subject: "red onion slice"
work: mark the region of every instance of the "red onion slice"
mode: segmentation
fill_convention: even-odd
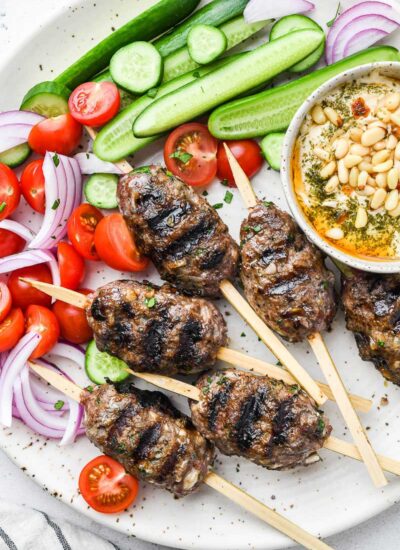
[[[51,349],[50,355],[62,357],[72,361],[76,363],[79,367],[83,369],[85,365],[85,353],[84,349],[76,346],[72,344],[65,342],[59,342]]]
[[[34,235],[28,228],[20,223],[13,220],[6,219],[1,221],[0,222],[0,229],[4,229],[14,233],[18,235],[23,239],[28,242],[32,240]]]
[[[0,274],[7,273],[7,274],[15,270],[25,267],[36,265],[43,263],[48,263],[53,279],[53,284],[60,285],[60,277],[58,265],[56,259],[50,252],[41,250],[27,250],[17,254],[8,256],[4,258],[0,259]]]
[[[45,117],[36,113],[31,111],[15,110],[11,110],[9,111],[5,111],[0,113],[0,126],[12,124],[27,124],[33,126],[46,119]]]
[[[70,411],[68,418],[68,423],[63,437],[60,443],[60,446],[65,446],[70,444],[74,442],[79,433],[83,419],[83,415],[84,411],[82,406],[72,399],[68,399]]]
[[[244,11],[244,16],[247,23],[252,23],[272,19],[276,19],[288,15],[298,13],[304,13],[315,9],[315,5],[311,2],[307,0],[280,0],[277,2],[273,2],[269,0],[250,0]]]
[[[121,175],[124,173],[116,165],[110,162],[103,161],[96,156],[95,154],[91,153],[79,153],[74,156],[74,158],[78,163],[82,174],[88,175],[92,174],[101,173],[114,174]]]
[[[18,111],[14,110],[0,113],[0,153],[27,142],[33,126],[44,120],[44,117],[35,113],[27,111]]]
[[[351,55],[369,47],[385,37],[390,33],[380,29],[371,28],[373,29],[366,29],[357,33],[348,41],[344,50],[344,57],[347,57]]]

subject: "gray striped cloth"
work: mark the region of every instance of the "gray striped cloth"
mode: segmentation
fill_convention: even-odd
[[[52,519],[46,513],[7,503],[0,502],[0,550],[119,550],[116,545],[84,530],[78,528],[68,523]]]

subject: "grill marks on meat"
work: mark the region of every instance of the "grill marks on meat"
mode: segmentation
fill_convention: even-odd
[[[342,300],[345,310],[347,328],[354,332],[361,358],[366,361],[372,361],[384,377],[400,386],[400,274],[379,276],[354,270],[352,276],[343,278],[342,293]]]
[[[203,375],[196,384],[201,391],[201,398],[199,402],[191,402],[192,420],[197,429],[224,454],[242,456],[269,469],[289,469],[299,465],[306,465],[319,459],[315,453],[322,448],[332,429],[323,412],[319,411],[308,395],[297,386],[289,386],[280,381],[232,369]]]
[[[184,496],[195,491],[203,481],[212,465],[214,458],[214,447],[193,426],[189,418],[179,412],[165,396],[158,392],[149,392],[138,389],[126,382],[120,386],[104,385],[96,387],[92,393],[86,392],[82,400],[86,412],[85,421],[87,436],[101,451],[119,461],[129,473],[145,481],[166,489],[178,497]]]
[[[290,342],[300,342],[314,333],[329,329],[337,311],[337,303],[334,285],[334,275],[325,266],[322,254],[305,236],[290,215],[282,211],[271,203],[259,203],[250,212],[248,217],[241,225],[242,259],[241,276],[247,300],[266,324]]]
[[[217,308],[211,303],[201,298],[191,298],[180,295],[172,288],[166,285],[160,288],[153,285],[140,283],[131,280],[113,282],[101,288],[91,295],[86,310],[88,321],[94,332],[97,346],[100,351],[105,351],[125,361],[130,367],[139,372],[146,371],[171,375],[179,372],[184,374],[200,372],[212,367],[216,360],[219,348],[227,344],[227,333],[225,321]]]
[[[141,253],[151,257],[162,278],[166,280],[187,294],[214,297],[220,296],[219,286],[223,279],[233,280],[236,276],[239,253],[238,247],[229,234],[228,229],[211,206],[189,186],[160,167],[152,165],[144,172],[134,172],[121,179],[118,188],[118,197],[119,207],[129,227],[135,235],[135,241]]]

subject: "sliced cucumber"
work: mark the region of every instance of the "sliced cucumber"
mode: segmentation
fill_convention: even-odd
[[[227,48],[227,39],[224,33],[218,28],[208,25],[196,25],[189,33],[187,43],[190,56],[197,64],[204,65],[210,63],[224,53]]]
[[[84,188],[84,194],[88,202],[97,208],[106,209],[113,209],[118,207],[117,198],[117,188],[119,180],[118,176],[114,174],[93,174],[87,181]]]
[[[85,368],[87,375],[92,382],[99,385],[106,383],[106,378],[111,380],[113,382],[119,382],[125,379],[129,376],[127,364],[115,357],[108,354],[108,353],[99,351],[94,340],[87,345],[85,360]]]
[[[38,84],[29,90],[23,99],[21,106],[21,110],[33,111],[48,118],[58,116],[69,112],[68,105],[68,100],[71,92],[64,86],[55,82],[47,81]]]
[[[310,29],[314,29],[323,32],[322,28],[314,21],[308,17],[303,15],[288,15],[278,20],[273,26],[270,33],[270,40],[274,40],[292,32],[297,30]],[[303,60],[291,67],[289,71],[296,73],[307,70],[316,64],[323,55],[325,47],[325,39],[317,49]]]
[[[240,100],[236,100],[220,107],[213,112],[209,119],[209,130],[217,139],[233,140],[260,137],[270,133],[284,131],[288,128],[293,117],[304,101],[321,85],[341,72],[349,70],[360,65],[383,61],[396,62],[400,61],[399,52],[395,48],[388,46],[379,46],[365,50],[289,83]],[[311,32],[309,31],[296,31],[300,32]]]
[[[28,144],[24,143],[6,151],[0,153],[0,163],[4,164],[12,168],[17,167],[25,162],[31,154],[31,150]]]
[[[136,42],[119,50],[112,58],[110,64],[110,72],[113,79],[117,84],[134,93],[143,93],[158,85],[161,80],[163,64],[161,56],[155,47],[151,44],[147,42]]]
[[[207,112],[211,109],[258,86],[287,69],[308,55],[317,48],[323,39],[323,33],[313,30],[300,30],[273,41],[262,45],[228,64],[168,95],[157,100],[144,111],[137,119],[134,125],[134,132],[137,137],[143,137],[154,136],[195,118]]]
[[[285,137],[285,133],[272,133],[266,136],[261,142],[261,148],[264,155],[269,165],[275,170],[280,171],[281,167],[282,148]]]

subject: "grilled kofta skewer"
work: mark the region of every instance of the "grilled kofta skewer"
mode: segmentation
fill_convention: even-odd
[[[395,384],[400,385],[400,274],[380,275],[348,269],[342,277],[342,301],[345,311],[347,328],[354,333],[361,358],[366,361],[372,361],[384,377]]]
[[[178,294],[176,290],[168,285],[160,287],[131,280],[110,282],[89,296],[86,306],[87,321],[93,330],[98,349],[109,353],[123,360],[134,370],[138,372],[145,371],[168,375],[179,373],[188,374],[201,372],[210,368],[215,364],[219,349],[227,344],[227,331],[225,322],[220,312],[212,303],[201,298],[191,298]]]

